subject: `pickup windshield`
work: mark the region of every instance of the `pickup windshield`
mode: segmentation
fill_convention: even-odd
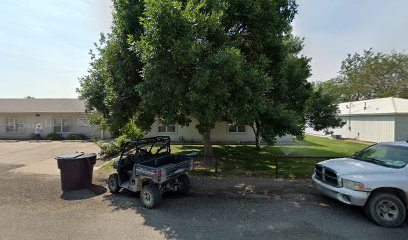
[[[379,165],[396,168],[402,168],[407,164],[408,160],[408,148],[406,147],[390,145],[381,145],[377,144],[367,148],[359,152],[352,157],[358,160],[370,162]]]

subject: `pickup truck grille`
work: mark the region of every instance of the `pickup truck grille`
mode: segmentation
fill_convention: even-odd
[[[316,165],[315,168],[315,175],[316,179],[329,185],[336,187],[340,187],[339,184],[337,175],[335,171],[331,169],[320,165]]]

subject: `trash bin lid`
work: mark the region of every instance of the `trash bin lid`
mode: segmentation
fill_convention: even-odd
[[[65,159],[69,159],[78,158],[80,156],[84,155],[84,152],[74,152],[72,153],[67,153],[56,157],[55,159],[60,160]]]

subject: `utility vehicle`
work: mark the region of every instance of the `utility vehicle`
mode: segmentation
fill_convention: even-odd
[[[192,153],[184,155],[172,155],[170,147],[170,138],[167,136],[159,136],[155,137],[145,138],[129,141],[123,144],[121,154],[118,161],[114,162],[114,168],[118,171],[109,176],[108,183],[109,190],[113,193],[119,192],[122,188],[134,192],[140,192],[140,197],[142,205],[147,208],[154,208],[159,204],[162,194],[167,191],[178,192],[186,195],[190,189],[190,181],[186,173],[192,170],[194,166],[193,160],[197,157],[198,153]]]

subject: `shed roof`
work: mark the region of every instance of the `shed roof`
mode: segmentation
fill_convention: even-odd
[[[397,98],[393,97],[386,98],[381,98],[368,100],[349,102],[341,103],[339,104],[340,116],[359,115],[391,115],[404,114],[408,114],[408,99]]]
[[[58,98],[53,99],[49,98],[47,99],[0,99],[0,113],[54,113],[84,113],[86,108],[84,102],[78,99]]]

